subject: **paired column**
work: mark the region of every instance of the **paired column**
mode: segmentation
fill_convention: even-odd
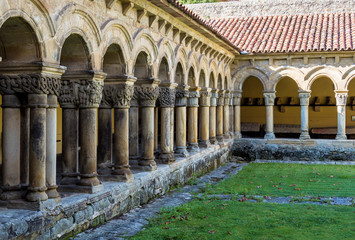
[[[229,134],[232,138],[234,135],[234,111],[233,100],[234,96],[232,95],[234,95],[231,91],[230,95],[229,106],[229,118],[230,116],[229,125]]]
[[[230,122],[229,124],[230,117],[229,113],[230,97],[230,91],[226,90],[226,91],[224,95],[225,99],[224,100],[224,106],[223,115],[224,113],[223,120],[224,120],[223,127],[223,134],[225,139],[229,139],[231,137],[229,133],[230,131]]]
[[[224,144],[223,130],[224,128],[224,115],[223,111],[224,107],[224,94],[225,96],[224,90],[222,90],[218,93],[219,97],[217,100],[217,106],[216,111],[217,117],[216,115],[217,127],[217,139],[220,144]]]
[[[129,119],[131,119],[131,121],[129,121],[129,153],[130,163],[133,165],[138,165],[138,160],[140,156],[139,139],[139,111],[138,94],[137,87],[134,87],[133,91],[134,91],[132,98],[130,102],[129,115]]]
[[[159,91],[159,100],[161,112],[161,134],[160,147],[161,149],[159,159],[159,163],[169,164],[175,161],[175,158],[173,150],[173,142],[172,129],[174,121],[173,116],[174,107],[175,101],[175,96],[176,92],[175,88],[177,84],[163,84]]]
[[[200,93],[199,92],[200,88],[198,87],[192,87],[194,88],[190,88],[189,97],[187,101],[188,115],[188,147],[189,151],[194,152],[195,152],[199,151],[198,140],[198,98],[200,97]]]
[[[125,81],[118,84],[114,87],[112,98],[114,110],[114,126],[115,130],[114,135],[114,144],[113,148],[114,154],[114,169],[112,174],[117,176],[117,180],[122,181],[128,182],[132,182],[134,177],[130,169],[129,160],[129,123],[130,118],[129,113],[130,103],[134,93],[134,87],[133,85],[136,79],[130,78]],[[133,121],[138,121],[138,119],[130,119]]]
[[[175,109],[176,113],[176,148],[175,155],[181,157],[187,157],[189,154],[187,150],[186,139],[186,111],[187,99],[189,96],[188,86],[180,86],[176,91]]]
[[[209,118],[210,120],[209,112],[211,93],[211,89],[209,88],[204,88],[200,91],[200,95],[199,120],[199,143],[200,147],[207,148],[210,146],[209,133]]]
[[[275,91],[265,91],[263,94],[265,99],[266,113],[266,124],[265,133],[266,131],[264,138],[267,139],[275,139],[274,130],[273,111],[275,99],[276,98]]]
[[[234,114],[234,134],[235,138],[239,139],[242,138],[241,131],[241,101],[242,95],[241,91],[236,91],[233,96]]]
[[[309,130],[309,116],[308,112],[309,104],[309,100],[311,96],[311,92],[309,91],[301,91],[300,89],[299,94],[301,110],[301,133],[299,138],[302,140],[306,140],[310,139]]]
[[[139,98],[139,102],[142,109],[141,110],[142,115],[141,118],[142,128],[141,126],[142,134],[142,154],[139,160],[138,164],[141,169],[148,171],[152,171],[156,170],[156,164],[154,154],[154,108],[156,104],[156,101],[159,95],[159,88],[156,82],[152,84],[143,84],[136,88]],[[144,81],[143,79],[139,81]]]
[[[340,91],[336,90],[335,93],[337,109],[337,132],[336,139],[339,140],[343,140],[347,139],[346,132],[346,105],[348,93],[348,91]]]
[[[218,142],[216,136],[216,111],[218,92],[217,94],[218,90],[217,89],[213,89],[211,93],[210,103],[209,112],[209,136],[211,144],[218,144]]]

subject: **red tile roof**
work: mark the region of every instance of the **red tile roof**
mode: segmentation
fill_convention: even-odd
[[[296,15],[272,16],[240,17],[232,18],[211,19],[205,24],[208,24],[221,34],[228,39],[238,48],[249,53],[266,53],[289,52],[335,51],[346,50],[355,50],[355,13],[332,13],[328,14]]]

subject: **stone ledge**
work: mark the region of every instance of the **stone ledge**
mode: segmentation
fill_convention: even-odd
[[[201,173],[205,173],[215,168],[228,161],[230,154],[231,141],[226,140],[224,147],[213,145],[184,159],[179,158],[173,163],[169,165],[158,165],[156,171],[151,172],[133,171],[135,180],[131,183],[103,182],[104,190],[98,193],[90,194],[86,194],[72,193],[62,198],[62,202],[38,212],[28,210],[0,208],[0,239],[10,239],[14,238],[29,239],[56,239],[76,234],[90,227],[94,227],[114,217],[122,214],[136,207],[147,203],[149,200],[165,193],[173,186],[186,183],[194,174]]]

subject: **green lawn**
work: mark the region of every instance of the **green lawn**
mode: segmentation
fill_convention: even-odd
[[[212,189],[208,190],[208,193],[225,194],[238,194],[270,196],[307,196],[316,197],[320,196],[327,197],[335,196],[342,197],[355,197],[355,166],[335,165],[311,165],[295,164],[273,163],[251,163],[246,166],[236,175],[218,184]]]
[[[334,206],[298,205],[273,204],[215,200],[213,201],[203,201],[195,200],[185,205],[181,206],[169,211],[163,211],[159,217],[151,222],[147,229],[132,238],[145,240],[154,239],[266,239],[344,239],[354,239],[355,229],[355,211],[354,207]]]

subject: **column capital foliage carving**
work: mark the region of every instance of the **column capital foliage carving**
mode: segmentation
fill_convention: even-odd
[[[27,93],[30,94],[46,94],[59,95],[61,84],[60,75],[40,74],[28,74],[8,75],[0,74],[0,93],[3,94]]]
[[[223,106],[224,105],[225,93],[219,93],[219,97],[217,102],[217,106]]]
[[[265,105],[268,106],[273,106],[275,101],[276,96],[275,93],[263,93],[265,100]]]
[[[348,94],[349,93],[335,93],[336,103],[336,105],[346,105]]]
[[[128,108],[130,105],[130,103],[134,93],[134,86],[125,84],[108,84],[104,86],[103,93],[102,102],[101,100],[100,108]]]
[[[161,107],[174,107],[176,94],[176,90],[168,87],[160,87],[159,90],[159,102]]]
[[[138,99],[140,103],[141,106],[154,107],[157,99],[159,96],[159,87],[155,86],[138,86],[135,88],[135,92],[137,92]]]
[[[176,98],[185,98],[189,97],[189,91],[184,89],[177,89],[176,92]]]
[[[67,105],[71,105],[83,107],[98,107],[102,99],[103,85],[103,81],[89,80],[71,80],[65,79],[67,80],[62,80],[62,86],[58,100],[62,107],[64,107]]]
[[[307,92],[301,92],[300,94],[299,92],[300,105],[303,106],[309,106],[309,100],[311,96],[311,93]]]
[[[210,104],[211,92],[203,91],[199,93],[201,94],[200,101],[200,106],[206,106],[206,107],[210,106]]]

